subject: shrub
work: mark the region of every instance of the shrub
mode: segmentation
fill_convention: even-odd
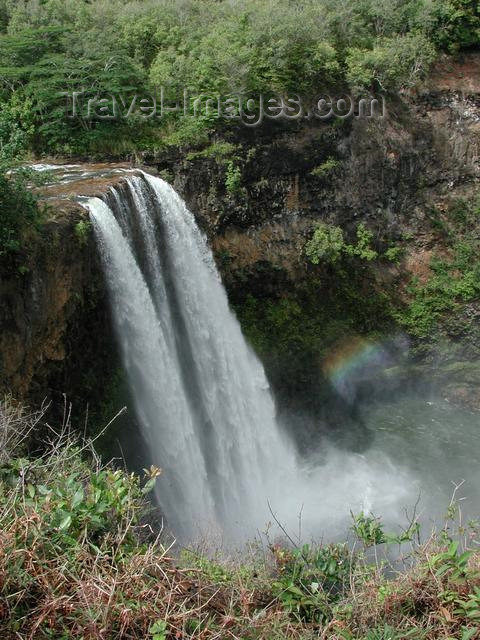
[[[473,47],[477,46],[480,39],[480,12],[477,0],[449,0],[439,3],[437,10],[437,26],[441,27],[432,31],[432,35],[433,39],[436,44],[452,53],[456,53],[461,49]]]
[[[331,545],[319,547],[306,544],[292,551],[279,548],[274,549],[277,564],[280,569],[280,579],[273,583],[273,590],[284,606],[294,614],[300,620],[308,622],[323,622],[329,620],[332,616],[334,603],[338,602],[345,592],[352,567],[353,558],[344,544]]]
[[[371,261],[377,258],[378,254],[371,246],[373,238],[373,233],[361,222],[357,227],[356,231],[357,243],[354,245],[346,245],[345,249],[349,255],[356,256],[363,260]]]
[[[81,246],[85,245],[87,243],[88,239],[91,229],[91,223],[87,220],[80,220],[75,226],[75,234]]]
[[[480,247],[480,243],[477,236],[478,217],[480,206],[478,198],[470,201],[460,200],[453,202],[445,214],[434,208],[430,213],[430,221],[433,228],[444,236],[444,241],[450,250],[447,257],[432,256],[430,263],[430,273],[426,281],[421,282],[413,276],[406,289],[410,299],[407,308],[395,311],[397,320],[407,328],[409,332],[421,338],[429,336],[436,325],[466,302],[477,299],[480,295],[480,267],[476,260]]]
[[[14,405],[0,402],[0,434],[3,447],[0,453],[0,637],[76,638],[85,636],[97,640],[105,637],[162,640],[173,637],[209,639],[232,633],[238,638],[257,631],[271,637],[288,622],[288,615],[277,608],[273,616],[269,611],[264,593],[257,584],[254,591],[242,587],[242,578],[226,567],[213,570],[206,557],[195,570],[176,565],[157,534],[140,520],[151,509],[144,497],[152,489],[160,470],[154,467],[145,472],[145,482],[137,476],[100,463],[90,441],[80,442],[70,435],[72,426],[65,424],[56,429],[46,425],[44,413],[29,414]],[[43,454],[35,458],[25,458],[32,429],[36,430],[34,442],[41,434]],[[251,613],[265,606],[265,616],[256,620]],[[221,575],[230,576],[225,585],[219,582]]]
[[[0,171],[0,258],[10,255],[18,251],[21,247],[21,241],[22,233],[29,227],[39,222],[40,218],[40,211],[36,199],[31,192],[27,189],[24,181],[19,177],[14,176],[10,177]]]
[[[343,254],[353,257],[357,257],[362,260],[369,261],[376,259],[379,254],[370,246],[374,236],[366,227],[363,223],[359,224],[356,231],[357,241],[355,245],[348,244],[344,241],[343,230],[339,227],[324,223],[320,223],[316,228],[310,241],[306,242],[305,252],[311,263],[317,265],[321,262],[332,263],[336,263]]]
[[[28,101],[22,102],[20,98],[14,93],[8,102],[0,102],[0,165],[11,165],[15,158],[21,155],[28,145],[33,132],[33,127],[31,110],[32,104]]]
[[[397,246],[395,247],[390,247],[385,251],[384,256],[386,259],[392,262],[397,263],[399,262],[404,250],[402,247]]]
[[[232,195],[237,194],[241,189],[242,180],[242,176],[241,169],[233,161],[229,161],[227,165],[226,173],[225,178],[225,187],[228,193]]]
[[[213,158],[221,163],[226,157],[233,155],[232,154],[237,150],[238,146],[226,141],[222,141],[218,142],[214,142],[203,150],[191,152],[187,154],[187,160],[193,160],[197,158]]]
[[[431,42],[422,34],[408,34],[389,38],[379,39],[371,49],[353,48],[349,49],[346,59],[346,76],[350,85],[355,88],[379,89],[383,91],[392,91],[407,86],[413,86],[424,76],[435,58],[435,49]]]
[[[415,335],[422,337],[427,336],[438,321],[449,311],[454,311],[460,303],[476,299],[480,294],[480,266],[471,259],[479,249],[478,242],[470,243],[460,242],[455,245],[453,258],[449,260],[434,258],[430,261],[431,275],[425,283],[421,283],[414,277],[407,288],[411,301],[406,310],[398,312],[397,318]]]
[[[311,240],[307,242],[305,249],[306,254],[312,264],[318,265],[322,261],[334,263],[339,259],[345,246],[342,228],[324,223],[317,225]]]

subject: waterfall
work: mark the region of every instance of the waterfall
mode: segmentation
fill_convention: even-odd
[[[188,539],[200,530],[219,529],[230,539],[244,539],[265,526],[272,509],[286,526],[296,520],[304,502],[309,506],[304,515],[312,531],[322,523],[335,521],[340,491],[345,508],[364,506],[380,496],[384,504],[394,502],[402,494],[399,473],[380,458],[372,462],[360,456],[331,453],[321,467],[303,468],[297,463],[294,448],[276,422],[275,408],[263,367],[244,339],[238,321],[233,314],[207,242],[181,198],[166,182],[146,174],[126,177],[126,188],[113,187],[105,201],[94,197],[87,202],[102,257],[121,354],[135,404],[136,413],[156,464],[163,469],[163,476],[157,484],[158,499],[170,527],[179,536]],[[325,494],[324,487],[336,473],[336,493]],[[374,484],[371,478],[374,465],[379,469]],[[388,482],[391,495],[384,494]],[[378,491],[375,482],[383,482]]]
[[[113,315],[124,365],[134,397],[136,412],[158,465],[163,469],[163,480],[158,483],[159,501],[173,529],[186,537],[199,526],[220,528],[231,535],[262,525],[266,520],[269,486],[273,487],[283,472],[293,467],[294,457],[276,426],[275,409],[263,368],[243,338],[238,322],[231,311],[211,253],[191,214],[173,189],[164,181],[146,174],[127,178],[128,197],[113,188],[109,204],[95,197],[87,203],[98,239],[114,311]]]

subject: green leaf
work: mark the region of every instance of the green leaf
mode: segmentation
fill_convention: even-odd
[[[81,488],[76,491],[76,492],[73,497],[72,502],[72,508],[75,508],[83,501],[84,497],[84,493],[82,488]]]
[[[436,572],[437,577],[439,577],[445,574],[450,568],[450,566],[446,564],[444,565],[442,565]]]
[[[305,596],[304,592],[294,585],[289,585],[286,590],[288,591],[288,592],[303,598]]]
[[[458,549],[459,543],[458,541],[452,541],[448,549],[448,554],[453,557],[456,555]]]
[[[462,628],[462,633],[461,640],[470,640],[478,631],[478,627],[469,628],[463,627]]]
[[[154,487],[156,483],[156,478],[152,478],[147,481],[142,489],[142,493],[145,495],[149,493]]]
[[[61,530],[65,530],[69,528],[71,524],[72,520],[72,518],[70,514],[67,514],[60,523],[59,528]]]
[[[465,551],[464,553],[460,555],[457,561],[460,564],[466,564],[473,552],[474,551]]]
[[[473,619],[475,619],[480,618],[480,609],[475,609],[475,610],[467,612],[467,617]]]
[[[158,620],[149,627],[149,632],[152,636],[152,640],[165,640],[166,636],[167,623],[162,620]]]

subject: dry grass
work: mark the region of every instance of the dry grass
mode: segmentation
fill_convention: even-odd
[[[480,602],[480,555],[474,550],[462,556],[462,551],[477,544],[477,526],[447,528],[420,544],[412,539],[403,549],[403,560],[388,561],[385,544],[369,547],[366,541],[355,548],[313,545],[301,552],[275,545],[259,558],[244,557],[242,563],[213,560],[201,552],[181,553],[144,524],[146,481],[104,465],[94,455],[91,441],[80,444],[70,435],[68,411],[58,432],[43,422],[43,412],[28,414],[7,401],[0,406],[2,453],[0,470],[0,640],[56,639],[111,640],[175,640],[198,639],[267,640],[329,638],[376,640],[479,638]],[[29,459],[15,455],[25,447],[27,437],[40,425],[49,444],[42,458]],[[451,542],[460,539],[459,548]]]

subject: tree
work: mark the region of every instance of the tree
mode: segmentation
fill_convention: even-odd
[[[457,52],[461,49],[472,47],[478,47],[480,40],[480,6],[477,0],[448,0],[440,4],[436,28],[432,35],[433,40],[439,46],[453,53]]]
[[[366,49],[352,48],[348,50],[346,61],[346,76],[350,85],[355,88],[379,89],[383,91],[392,91],[404,87],[412,86],[426,74],[435,57],[435,49],[431,42],[422,34],[407,34],[405,35],[382,39],[375,43],[373,49]]]

